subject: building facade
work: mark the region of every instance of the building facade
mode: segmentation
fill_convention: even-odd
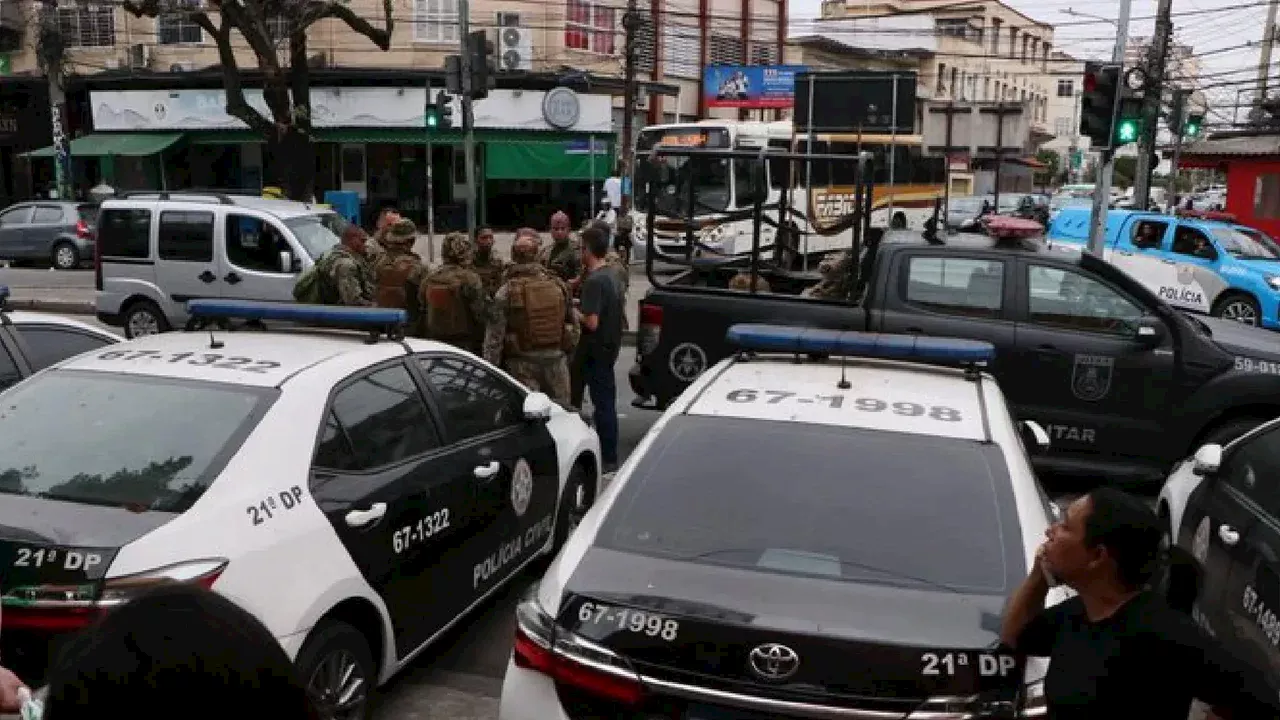
[[[1055,181],[1079,182],[1084,163],[1084,156],[1091,147],[1090,138],[1079,135],[1080,114],[1083,85],[1084,63],[1067,54],[1055,51],[1051,56],[1050,60],[1053,71],[1053,90],[1049,97],[1046,123],[1053,135],[1052,139],[1040,146],[1058,154],[1060,172]]]

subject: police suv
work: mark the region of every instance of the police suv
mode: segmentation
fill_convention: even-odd
[[[4,392],[0,428],[0,565],[6,665],[42,664],[49,645],[150,586],[175,581],[209,586],[250,610],[273,632],[322,701],[325,716],[364,717],[369,690],[401,669],[431,642],[526,565],[564,540],[594,499],[600,477],[598,439],[581,419],[470,354],[436,342],[403,338],[404,311],[202,299],[186,308],[198,320],[256,320],[358,327],[390,338],[340,331],[193,331],[144,337],[59,364]],[[69,432],[78,443],[58,441]]]
[[[1043,708],[1039,683],[1046,666],[998,650],[1001,612],[1009,594],[1022,582],[1056,510],[1034,477],[1022,438],[1042,450],[1049,438],[1035,422],[1016,424],[994,379],[977,368],[996,354],[991,344],[975,341],[735,324],[728,336],[743,351],[702,374],[658,420],[518,610],[514,645],[499,707],[502,720],[676,717],[694,720],[729,718],[969,718]],[[812,353],[851,356],[841,360],[798,360]]]

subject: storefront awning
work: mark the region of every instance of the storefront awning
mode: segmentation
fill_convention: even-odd
[[[604,180],[612,174],[614,159],[612,144],[604,137],[595,139],[593,148],[589,148],[589,140],[584,137],[579,139],[555,140],[532,139],[526,140],[509,139],[501,142],[487,142],[485,146],[485,175],[487,180],[562,180],[581,181]]]
[[[69,150],[71,157],[107,157],[111,156],[142,157],[156,155],[182,139],[182,133],[92,133],[71,141]],[[52,158],[55,154],[54,146],[49,146],[20,155],[29,158]]]

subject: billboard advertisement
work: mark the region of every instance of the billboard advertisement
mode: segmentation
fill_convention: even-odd
[[[909,71],[839,71],[805,74],[795,79],[795,107],[794,120],[796,131],[801,134],[811,131],[821,133],[884,133],[915,134],[916,128],[918,75]],[[813,100],[809,98],[812,86]]]
[[[739,66],[733,65],[713,65],[705,68],[703,82],[706,108],[787,109],[793,107],[796,75],[807,70],[806,66],[785,65]]]

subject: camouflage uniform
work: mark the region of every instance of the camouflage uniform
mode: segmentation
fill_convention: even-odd
[[[729,281],[729,288],[734,290],[747,291],[751,290],[751,276],[749,272],[739,272]],[[761,276],[757,275],[756,278],[755,288],[756,292],[771,292],[771,288],[768,282]]]
[[[550,271],[565,282],[569,282],[581,275],[583,269],[582,265],[580,244],[571,238],[567,238],[562,242],[554,242],[550,245],[544,247],[539,251],[537,260],[538,264]]]
[[[479,355],[488,312],[487,297],[481,277],[470,268],[472,247],[467,237],[460,233],[451,233],[443,241],[442,252],[443,265],[426,275],[421,284],[420,299],[425,317],[425,337],[448,343]]]
[[[503,281],[509,264],[498,256],[492,248],[482,254],[482,250],[477,247],[473,261],[472,267],[480,277],[485,288],[487,297],[492,298]]]
[[[822,278],[819,283],[805,290],[801,295],[807,297],[829,299],[849,299],[852,293],[850,269],[852,260],[852,253],[847,251],[828,253],[819,263],[818,270]]]
[[[562,405],[568,405],[570,398],[570,378],[565,352],[577,343],[581,332],[574,319],[570,291],[564,282],[534,262],[534,257],[513,256],[515,263],[507,270],[506,279],[495,295],[484,343],[483,355],[487,361],[500,366],[531,390],[544,392]],[[560,328],[556,329],[553,314],[560,316]]]
[[[424,332],[419,289],[427,271],[421,259],[412,249],[416,239],[416,227],[412,221],[402,220],[387,228],[382,234],[383,251],[372,264],[377,286],[376,301],[378,306],[405,309],[409,317],[409,334],[417,336]]]
[[[361,257],[345,246],[340,244],[331,249],[322,259],[325,270],[321,287],[323,303],[331,305],[360,306],[374,306],[376,282],[372,269],[365,257]]]

